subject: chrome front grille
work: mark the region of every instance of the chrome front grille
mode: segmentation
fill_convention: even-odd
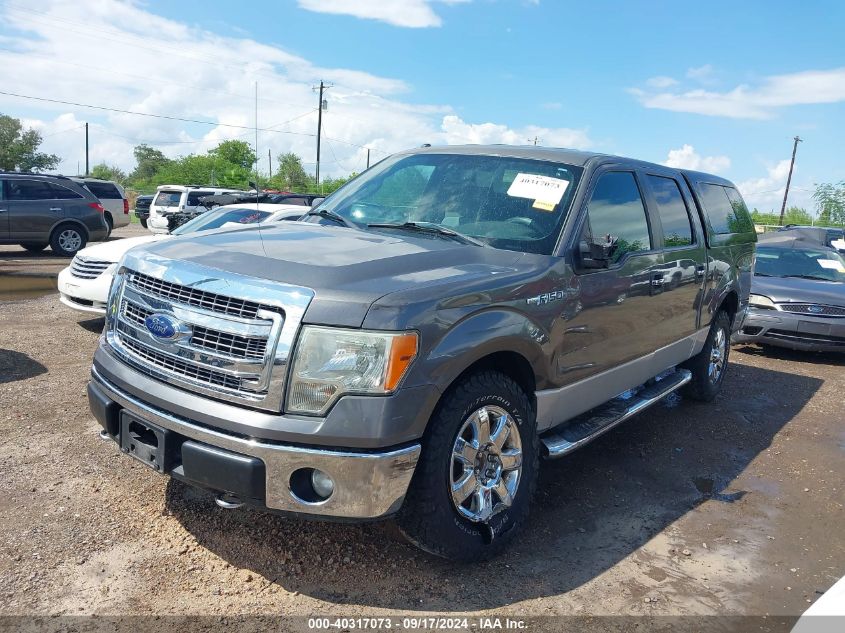
[[[129,276],[129,283],[145,293],[153,296],[183,304],[208,310],[212,312],[245,318],[256,318],[259,310],[263,309],[274,311],[279,309],[269,306],[263,306],[256,302],[222,295],[162,280],[137,272],[131,272]]]
[[[94,279],[100,276],[112,263],[105,261],[89,259],[76,255],[73,259],[70,266],[70,272],[72,276],[83,279]]]
[[[810,315],[812,316],[845,317],[845,307],[819,304],[799,303],[780,303],[779,308],[783,311],[793,313]]]
[[[312,289],[227,272],[184,261],[159,257],[153,248],[127,252],[123,259],[110,293],[105,336],[111,352],[128,366],[170,386],[229,403],[280,413],[285,390],[285,378],[293,344],[306,308],[315,295]]]

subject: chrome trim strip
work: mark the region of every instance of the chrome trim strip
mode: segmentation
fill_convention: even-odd
[[[114,401],[140,418],[189,438],[214,446],[261,459],[265,463],[266,477],[266,504],[268,508],[304,514],[361,519],[379,518],[397,511],[401,505],[413,475],[421,450],[420,444],[380,453],[365,453],[295,447],[268,443],[234,436],[204,427],[154,408],[123,392],[92,368],[92,377],[97,387]],[[321,503],[307,503],[297,499],[290,490],[289,483],[292,473],[300,468],[317,468],[329,474],[335,482],[335,490],[331,497]]]

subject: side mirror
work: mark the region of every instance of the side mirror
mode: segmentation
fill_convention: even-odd
[[[311,208],[315,208],[321,204],[325,199],[324,197],[317,197],[319,198],[314,198],[311,203]]]
[[[608,268],[614,243],[603,243],[597,244],[590,241],[582,240],[579,244],[579,253],[581,266],[586,269],[599,269]]]

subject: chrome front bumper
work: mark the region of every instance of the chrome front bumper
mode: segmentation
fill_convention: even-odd
[[[374,519],[390,515],[399,510],[409,485],[421,450],[419,444],[396,450],[369,453],[298,447],[254,440],[223,433],[191,422],[151,406],[123,391],[92,369],[92,385],[110,400],[139,418],[193,440],[215,447],[260,459],[265,464],[266,478],[265,503],[268,508],[287,512],[350,519]],[[290,485],[292,473],[302,468],[317,468],[331,476],[335,483],[335,490],[327,500],[313,503],[304,501],[293,494]]]

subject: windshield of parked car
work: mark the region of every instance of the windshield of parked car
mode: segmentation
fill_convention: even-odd
[[[154,203],[155,206],[173,207],[179,206],[181,198],[182,192],[176,191],[161,191],[157,193]]]
[[[758,246],[756,253],[756,261],[755,274],[762,276],[781,277],[793,277],[845,282],[845,259],[840,255],[832,250],[818,249],[801,249],[762,247]]]
[[[571,165],[541,160],[482,155],[423,153],[389,158],[350,182],[321,203],[317,209],[338,215],[352,225],[369,230],[395,233],[402,228],[379,227],[372,225],[415,223],[430,228],[442,227],[496,248],[544,254],[552,254],[561,227],[568,212],[582,168]],[[443,239],[449,232],[414,230],[413,236],[430,239]],[[322,216],[312,215],[310,221],[326,223],[333,221],[325,212]]]
[[[223,208],[207,212],[185,223],[172,231],[172,235],[184,235],[190,233],[215,229],[222,227],[225,223],[251,224],[263,221],[270,216],[270,212],[257,210],[254,208],[244,207],[242,208]]]

